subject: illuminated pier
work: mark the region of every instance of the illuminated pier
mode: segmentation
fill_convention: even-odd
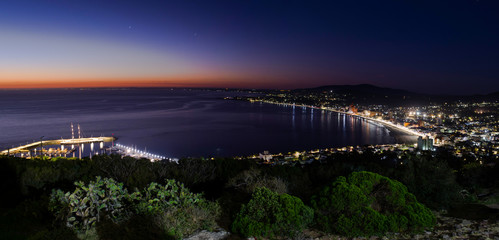
[[[13,147],[2,151],[0,151],[0,155],[12,155],[27,158],[32,158],[36,156],[61,157],[65,157],[71,153],[73,158],[78,151],[78,158],[81,159],[86,145],[89,145],[90,159],[93,155],[97,155],[101,153],[116,153],[125,156],[130,156],[136,158],[143,158],[148,159],[151,161],[158,161],[165,160],[178,162],[178,159],[174,158],[169,158],[156,154],[150,153],[145,150],[143,151],[136,148],[114,143],[116,139],[115,137],[83,137],[79,123],[77,127],[78,138],[75,138],[75,128],[71,122],[71,139],[43,140],[44,136],[40,137],[40,141],[31,143],[17,147]],[[105,143],[108,143],[112,142],[112,147],[105,147]],[[60,148],[53,148],[48,146],[60,146]]]
[[[43,152],[42,153],[50,151],[42,148],[45,146],[61,145],[60,150],[54,151],[60,154],[66,154],[71,153],[75,151],[75,144],[77,148],[78,147],[83,148],[85,144],[90,144],[91,150],[93,150],[93,144],[97,142],[102,150],[103,146],[102,142],[103,143],[112,142],[116,139],[113,137],[92,137],[88,138],[79,138],[69,139],[47,140],[43,140],[16,147],[1,151],[0,155],[16,154],[21,153],[29,153],[32,151],[36,151],[37,147],[43,149],[39,151]],[[64,146],[72,146],[68,148]]]
[[[157,161],[166,160],[178,162],[178,159],[167,158],[163,156],[147,152],[146,150],[143,151],[138,149],[135,147],[126,146],[121,144],[115,144],[114,149],[118,150],[118,154],[129,156],[137,158],[145,158],[150,160],[151,161]]]

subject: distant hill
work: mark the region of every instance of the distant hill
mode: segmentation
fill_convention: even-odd
[[[298,89],[291,91],[299,94],[303,92],[330,92],[345,95],[346,100],[353,103],[364,104],[385,104],[390,105],[394,104],[399,105],[404,105],[408,104],[413,105],[427,105],[433,102],[454,101],[458,100],[465,101],[499,101],[499,92],[495,92],[490,94],[484,95],[463,96],[449,95],[435,95],[415,93],[405,90],[379,87],[374,85],[366,84],[361,84],[357,85],[332,85],[322,86],[314,88]]]
[[[490,100],[494,100],[498,101],[499,99],[499,92],[493,92],[495,93],[491,93],[484,96],[485,98]]]
[[[343,95],[347,101],[358,104],[389,104],[395,101],[399,104],[426,104],[430,101],[431,97],[421,94],[411,92],[404,90],[380,87],[368,84],[362,84],[358,85],[334,85],[322,86],[314,88],[301,89],[300,88],[292,91],[299,94],[303,92],[330,92]]]
[[[370,94],[374,93],[377,94],[400,95],[416,94],[411,92],[404,90],[389,88],[384,88],[369,84],[360,84],[358,85],[332,85],[322,86],[315,88],[311,88],[307,90],[328,91],[333,91],[339,93],[351,93],[366,94]]]

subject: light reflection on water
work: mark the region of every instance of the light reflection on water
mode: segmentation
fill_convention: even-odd
[[[170,157],[192,156],[237,155],[248,155],[264,151],[277,152],[356,145],[394,143],[394,139],[385,128],[348,116],[327,111],[302,108],[301,111],[293,106],[285,106],[224,100],[223,97],[237,95],[237,93],[160,89],[98,90],[65,90],[0,90],[0,148],[22,144],[36,140],[43,136],[47,139],[70,138],[70,122],[79,123],[86,137],[116,134],[123,145],[135,145],[140,148]]]

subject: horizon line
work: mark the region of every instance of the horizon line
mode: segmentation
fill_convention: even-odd
[[[178,86],[168,86],[166,85],[162,86],[156,85],[142,86],[126,85],[122,86],[118,85],[94,86],[67,86],[55,87],[51,86],[35,87],[30,86],[24,87],[2,87],[0,83],[0,91],[17,90],[55,90],[59,89],[62,90],[67,89],[65,90],[73,89],[71,90],[86,89],[214,89],[237,90],[258,90],[260,91],[265,90],[284,91],[288,91],[304,89],[310,89],[331,86],[353,86],[368,85],[381,88],[385,88],[397,90],[403,90],[413,94],[417,94],[431,96],[441,95],[446,96],[471,96],[480,95],[484,96],[499,93],[499,91],[494,91],[486,93],[464,94],[445,94],[427,93],[423,93],[415,92],[403,89],[386,87],[368,83],[362,83],[358,84],[337,84],[321,85],[312,87],[290,88],[266,87],[239,87],[231,86],[233,87],[225,86],[187,86],[190,84]]]

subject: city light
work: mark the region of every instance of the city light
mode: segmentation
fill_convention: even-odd
[[[145,158],[150,160],[151,161],[159,161],[167,159],[168,160],[174,161],[177,159],[168,158],[164,156],[159,155],[147,152],[148,151],[139,150],[135,147],[132,147],[124,145],[117,143],[116,145],[115,143],[115,147],[119,154],[120,154],[137,158]]]

